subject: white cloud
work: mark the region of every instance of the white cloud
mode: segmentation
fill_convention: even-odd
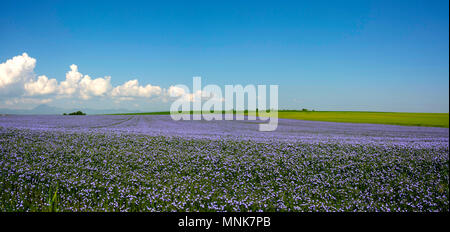
[[[13,94],[19,94],[23,92],[23,84],[29,81],[33,78],[34,74],[33,72],[36,62],[34,58],[29,57],[27,53],[23,53],[22,55],[19,55],[12,58],[3,63],[0,64],[0,95]]]
[[[94,96],[97,97],[106,96],[112,88],[111,82],[111,77],[107,76],[103,78],[99,78],[93,79],[88,75],[84,75],[78,71],[78,66],[73,63],[70,67],[70,71],[66,72],[66,79],[60,83],[59,88],[58,95],[65,97],[78,97],[82,99],[87,100]]]
[[[144,86],[139,84],[138,79],[130,80],[121,85],[114,87],[111,84],[111,77],[108,76],[96,78],[92,78],[79,72],[78,66],[74,64],[70,65],[70,69],[66,74],[64,80],[58,83],[57,79],[47,77],[46,75],[37,76],[34,71],[36,64],[36,59],[29,57],[27,52],[9,59],[0,65],[0,104],[5,104],[15,106],[48,103],[55,99],[69,98],[74,99],[88,100],[94,97],[101,98],[106,101],[111,100],[115,102],[133,100],[136,98],[149,98],[153,96],[160,96],[162,101],[166,95],[167,91],[158,86],[148,84]],[[176,92],[180,90],[172,86],[168,92]],[[185,95],[184,91],[179,92],[174,95],[178,96]]]
[[[80,88],[80,95],[82,99],[88,99],[92,96],[105,96],[107,93],[112,87],[110,82],[111,78],[111,77],[108,76],[103,78],[97,78],[92,80],[87,74],[80,82],[79,86]]]
[[[44,104],[54,101],[50,98],[42,99],[32,98],[22,97],[18,97],[20,98],[15,98],[9,99],[5,101],[6,105],[10,105],[25,104],[30,104],[34,105],[39,104]]]
[[[161,87],[157,86],[153,86],[149,84],[145,86],[140,86],[138,82],[138,80],[130,80],[123,84],[114,88],[111,93],[111,96],[116,97],[150,97],[154,95],[159,95],[163,92],[162,91]]]
[[[52,94],[56,92],[58,88],[58,84],[56,79],[49,79],[45,76],[43,75],[38,77],[37,81],[31,80],[30,81],[25,83],[24,86],[25,92],[26,90],[26,95],[32,96],[35,95],[43,95]]]
[[[168,93],[170,97],[179,97],[187,93],[185,91],[183,88],[175,86],[170,86],[168,90]]]
[[[194,93],[189,93],[189,91],[187,87],[174,86],[170,86],[167,91],[169,97],[182,99],[184,101],[191,102],[195,102],[200,100],[210,100],[214,101],[223,102],[224,100],[220,94],[219,96],[216,92],[212,91],[206,91],[198,90]]]
[[[62,95],[70,96],[74,94],[77,91],[79,83],[83,75],[79,72],[78,71],[78,66],[74,64],[73,63],[70,67],[71,70],[66,73],[66,80],[61,82],[60,85],[59,90],[59,94]]]

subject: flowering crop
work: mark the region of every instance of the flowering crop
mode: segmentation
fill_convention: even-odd
[[[280,120],[277,132],[259,132],[257,128],[258,121],[172,121],[168,115],[149,115],[145,116],[10,116],[0,117],[0,211],[448,211],[449,201],[449,167],[448,128],[417,127]]]

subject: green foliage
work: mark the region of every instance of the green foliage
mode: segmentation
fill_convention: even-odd
[[[51,193],[49,196],[48,203],[48,211],[51,212],[58,212],[58,189],[57,187],[52,197]]]
[[[77,112],[73,112],[68,114],[64,113],[63,115],[86,115],[86,113],[84,113],[81,111],[75,111]]]

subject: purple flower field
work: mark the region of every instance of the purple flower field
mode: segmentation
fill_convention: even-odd
[[[105,116],[0,116],[0,211],[449,211],[449,129],[445,128],[318,122],[281,119],[275,132],[258,132],[258,121],[174,121],[167,115],[134,116],[130,115]]]

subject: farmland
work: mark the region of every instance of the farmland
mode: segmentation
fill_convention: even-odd
[[[392,125],[417,126],[449,127],[449,113],[407,113],[385,112],[363,112],[341,111],[318,111],[312,112],[290,111],[279,111],[279,118],[293,119],[336,122],[359,123],[389,124]]]
[[[359,123],[382,124],[392,125],[415,126],[443,127],[448,128],[449,126],[449,113],[411,113],[389,112],[375,112],[353,111],[307,111],[285,110],[280,110],[278,113],[278,118],[316,121],[338,122],[349,123]],[[167,111],[165,112],[132,113],[124,114],[125,115],[167,115],[171,113]],[[244,114],[256,115],[256,112],[241,112]],[[222,113],[231,113],[229,112],[224,112]],[[190,112],[191,114],[196,112]]]
[[[281,119],[275,132],[258,132],[258,121],[174,121],[167,115],[103,115],[96,116],[0,116],[0,211],[355,211],[448,211],[449,181],[449,128],[343,123]]]

